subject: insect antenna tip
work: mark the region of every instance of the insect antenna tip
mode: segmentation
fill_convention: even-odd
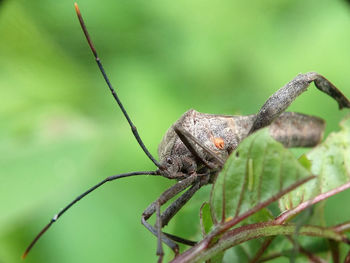
[[[76,2],[74,3],[75,9],[77,14],[80,15],[80,11],[77,3]]]
[[[25,259],[28,253],[27,249],[22,255],[21,258],[23,261]]]

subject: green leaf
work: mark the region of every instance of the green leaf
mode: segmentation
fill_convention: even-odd
[[[296,189],[280,200],[280,208],[282,212],[296,206],[302,202],[310,199],[320,194],[336,188],[350,181],[350,117],[341,122],[341,131],[331,133],[324,142],[313,149],[305,155],[300,158],[300,162],[311,171],[312,174],[317,175],[317,179],[311,181]]]
[[[207,233],[209,233],[213,225],[213,222],[211,218],[210,205],[210,204],[206,202],[204,203],[203,203],[200,209],[200,221],[202,233],[203,237],[205,237]]]
[[[242,141],[238,148],[234,151],[226,162],[224,168],[219,174],[213,187],[211,196],[212,216],[215,223],[223,222],[236,217],[262,202],[267,200],[289,186],[300,180],[310,176],[309,171],[304,167],[300,163],[291,152],[284,148],[281,144],[270,137],[268,129],[262,129]],[[266,213],[260,212],[255,215],[255,223],[267,220]]]
[[[209,203],[205,202],[206,203],[203,203],[200,209],[200,221],[201,229],[203,237],[204,237],[211,231],[214,224],[211,217],[211,208]],[[224,252],[222,252],[217,254],[211,258],[211,262],[219,263],[222,262],[223,256],[224,256]]]

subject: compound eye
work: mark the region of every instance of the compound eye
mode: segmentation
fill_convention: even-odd
[[[172,158],[168,157],[167,156],[166,162],[171,165],[172,163],[173,165],[173,161]]]

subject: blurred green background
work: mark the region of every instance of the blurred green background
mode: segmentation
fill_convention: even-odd
[[[79,5],[104,65],[124,104],[150,151],[156,156],[158,144],[166,130],[182,113],[191,108],[202,112],[224,114],[254,114],[272,93],[301,72],[316,71],[324,75],[350,98],[350,6],[344,0],[254,0],[250,2],[234,0],[212,1],[205,0],[167,1],[111,1],[80,0]],[[58,210],[87,188],[110,175],[131,171],[155,169],[134,139],[126,122],[109,93],[80,29],[74,10],[73,1],[35,0],[0,1],[0,263],[20,262],[20,256],[31,240]],[[83,200],[59,220],[37,244],[25,262],[155,262],[156,239],[140,224],[140,217],[144,209],[174,182],[161,178],[142,176],[120,180],[106,185]],[[323,117],[327,122],[327,133],[338,128],[338,121],[350,111],[338,111],[336,103],[315,89],[313,86],[288,109]],[[195,196],[165,230],[193,239],[199,238],[199,206],[209,198],[210,185]],[[344,200],[350,197],[348,192],[329,200],[327,224],[335,224],[350,218],[350,211],[344,208]],[[173,254],[166,249],[167,261]]]

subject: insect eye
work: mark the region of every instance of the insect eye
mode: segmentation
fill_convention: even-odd
[[[167,163],[169,164],[173,164],[173,162],[172,158],[168,157],[166,160]]]

